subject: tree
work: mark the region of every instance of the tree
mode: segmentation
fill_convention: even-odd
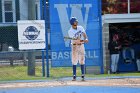
[[[123,13],[127,13],[128,12],[127,9],[128,3],[127,5],[127,0],[102,0],[102,8],[103,6],[102,10],[102,14],[114,14]]]

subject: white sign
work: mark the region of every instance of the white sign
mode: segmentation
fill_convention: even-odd
[[[43,20],[22,20],[18,21],[18,37],[19,49],[21,50],[36,49],[44,49],[45,47],[45,21]]]

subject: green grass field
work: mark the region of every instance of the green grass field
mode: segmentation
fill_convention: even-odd
[[[0,81],[5,81],[20,80],[39,80],[48,79],[48,80],[53,79],[58,79],[64,77],[71,77],[72,75],[72,68],[70,67],[64,67],[50,68],[50,76],[49,78],[47,77],[42,77],[42,68],[41,66],[37,66],[35,69],[35,76],[28,76],[27,73],[27,66],[12,66],[14,67],[8,66],[3,66],[5,67],[0,67]],[[86,74],[86,77],[96,78],[101,77],[119,76],[140,76],[140,73],[136,72],[138,73],[125,73],[113,74],[107,75],[109,74],[97,74],[99,75],[91,74]],[[77,76],[80,76],[81,74],[80,72],[80,68],[77,68]]]

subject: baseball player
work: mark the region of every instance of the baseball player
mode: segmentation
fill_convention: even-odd
[[[75,81],[76,79],[76,66],[78,62],[79,62],[79,63],[81,66],[81,72],[82,76],[81,74],[82,81],[84,81],[85,71],[85,52],[84,43],[87,43],[88,42],[88,38],[85,31],[83,27],[78,25],[78,21],[76,17],[72,17],[70,20],[71,27],[68,32],[68,34],[70,38],[75,38],[71,40],[71,43],[72,57],[73,73],[73,80],[71,81]]]

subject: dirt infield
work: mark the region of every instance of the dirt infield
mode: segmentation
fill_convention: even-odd
[[[63,86],[112,86],[127,87],[136,87],[140,88],[140,78],[125,78],[121,79],[122,78],[118,79],[96,79],[83,81],[77,80],[78,81],[64,80],[60,80],[48,81],[32,82],[24,82],[8,83],[0,83],[0,88],[16,88],[31,87],[48,87]]]

